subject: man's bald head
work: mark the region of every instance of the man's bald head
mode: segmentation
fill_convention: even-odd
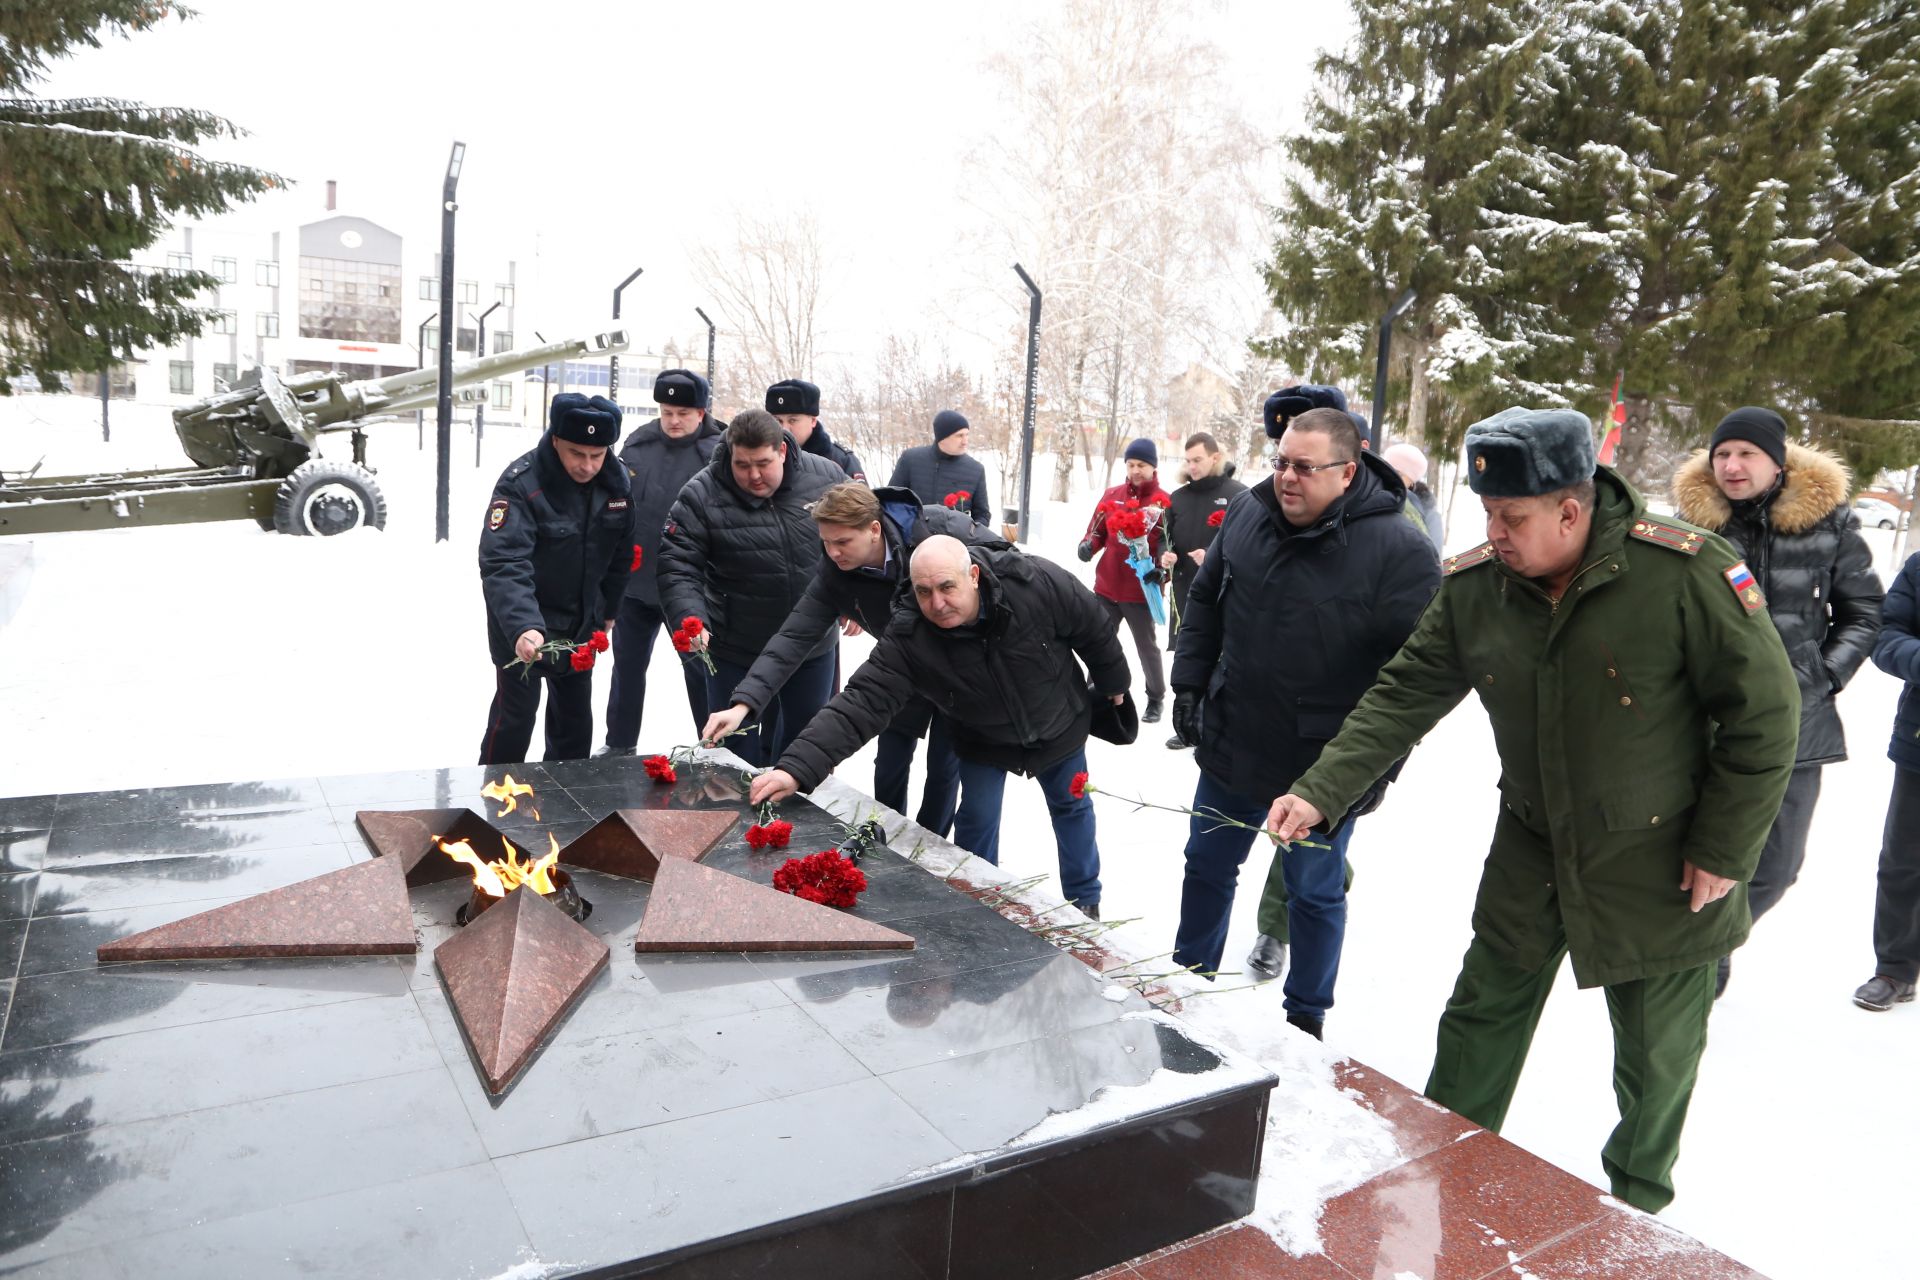
[[[910,575],[916,601],[924,616],[936,626],[947,629],[973,622],[979,614],[978,567],[973,564],[963,543],[950,535],[934,535],[923,541],[913,552],[910,561]]]

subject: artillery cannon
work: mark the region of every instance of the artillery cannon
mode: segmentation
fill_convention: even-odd
[[[294,535],[332,535],[363,526],[385,527],[386,502],[366,462],[364,428],[437,403],[438,369],[418,369],[371,380],[345,381],[338,373],[321,371],[282,376],[266,366],[250,368],[227,390],[173,411],[175,430],[193,467],[56,477],[0,477],[0,535],[254,518],[263,528]],[[454,389],[551,363],[618,353],[629,346],[624,329],[486,356],[453,366]],[[322,434],[352,431],[352,463],[315,457]]]

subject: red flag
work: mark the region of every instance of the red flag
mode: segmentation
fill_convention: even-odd
[[[1602,465],[1611,465],[1621,437],[1622,429],[1626,418],[1625,407],[1620,397],[1622,375],[1617,373],[1611,396],[1608,428],[1599,447],[1598,460]]]

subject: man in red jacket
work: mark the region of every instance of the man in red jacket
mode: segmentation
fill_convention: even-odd
[[[1077,551],[1082,562],[1091,560],[1097,551],[1105,550],[1096,569],[1094,589],[1117,631],[1123,619],[1132,634],[1146,682],[1147,704],[1140,718],[1144,724],[1160,721],[1166,692],[1165,677],[1154,629],[1154,616],[1144,591],[1164,593],[1164,573],[1157,567],[1162,544],[1161,526],[1171,499],[1157,481],[1157,448],[1149,438],[1131,440],[1124,451],[1126,482],[1106,490]],[[1129,560],[1137,548],[1130,547],[1121,527],[1137,512],[1145,524],[1146,560],[1152,567],[1146,582]]]

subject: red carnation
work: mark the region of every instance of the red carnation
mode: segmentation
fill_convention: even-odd
[[[799,858],[790,858],[775,871],[772,882],[774,888],[823,905],[850,908],[867,886],[866,876],[836,849],[829,849]]]
[[[575,672],[584,672],[590,670],[594,664],[594,653],[591,648],[583,646],[572,651],[570,657],[570,665]]]
[[[590,635],[589,646],[593,652],[606,652],[610,647],[610,639],[605,631],[596,630]]]
[[[1209,515],[1207,522],[1208,526],[1216,528],[1220,527],[1224,521],[1225,512],[1222,508],[1221,510],[1216,510]]]
[[[688,637],[696,637],[702,634],[705,629],[702,620],[697,617],[689,616],[682,620],[681,629]]]
[[[749,826],[745,834],[745,838],[751,849],[758,850],[766,848],[771,841],[766,828],[758,824]]]
[[[1170,507],[1170,497],[1163,493],[1155,495],[1152,501],[1152,505],[1164,509]]]
[[[1088,772],[1082,771],[1075,774],[1071,780],[1069,787],[1070,794],[1075,798],[1085,798],[1089,777]]]
[[[1124,509],[1128,511],[1135,511],[1139,509],[1141,504],[1138,498],[1130,496],[1124,501]]]
[[[687,632],[677,630],[672,633],[671,638],[674,648],[681,653],[691,652],[693,642]]]
[[[643,547],[639,544],[633,545],[633,554],[630,568],[630,572],[637,572],[641,567],[643,560]]]
[[[663,755],[655,755],[643,759],[643,765],[648,776],[658,783],[672,783],[677,781],[677,775],[669,758]]]
[[[777,819],[763,827],[769,845],[774,848],[784,848],[788,846],[794,826],[790,821]]]
[[[943,504],[948,508],[952,508],[956,507],[959,500],[959,493],[949,493],[943,500]]]

